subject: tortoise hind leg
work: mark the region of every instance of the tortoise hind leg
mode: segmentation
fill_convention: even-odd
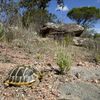
[[[4,84],[4,88],[10,87],[9,86],[9,81],[4,81],[3,84]]]
[[[35,82],[29,83],[28,87],[33,88],[31,89],[38,87],[39,83],[40,83],[39,79],[36,79]]]

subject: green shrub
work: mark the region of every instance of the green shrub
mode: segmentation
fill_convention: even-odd
[[[95,40],[95,44],[94,55],[94,56],[96,63],[100,63],[100,38],[95,38],[94,42]]]
[[[71,69],[71,57],[70,56],[65,54],[64,52],[60,52],[59,54],[58,52],[57,59],[57,65],[58,65],[60,69],[60,73],[63,74],[67,72]]]
[[[100,54],[96,54],[95,57],[95,59],[96,63],[100,63]]]
[[[3,30],[0,26],[0,36],[1,38],[3,34]]]
[[[83,42],[82,46],[90,50],[94,50],[95,48],[95,41],[92,39],[88,38]]]
[[[64,47],[66,47],[73,43],[73,37],[69,35],[65,35],[67,36],[64,36],[64,38],[57,42],[61,43],[59,44],[62,45]]]
[[[5,30],[2,24],[0,24],[0,40],[3,40],[7,42],[11,42],[14,38],[14,33],[10,30],[6,28]]]
[[[72,43],[73,39],[73,37],[69,35],[67,35],[64,39],[65,46],[67,46]]]
[[[2,25],[0,23],[0,40],[2,40],[4,35],[4,30]]]
[[[14,33],[11,31],[9,31],[5,33],[5,37],[7,42],[12,42],[12,41],[14,38]]]
[[[100,34],[96,33],[95,35],[94,33],[94,40],[96,38],[100,38]]]

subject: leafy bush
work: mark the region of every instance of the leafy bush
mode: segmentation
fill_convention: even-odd
[[[8,28],[4,28],[4,27],[1,23],[0,25],[0,40],[5,40],[7,42],[11,42],[14,38],[14,32],[13,32]]]
[[[68,35],[64,38],[65,46],[67,46],[72,43],[73,39],[73,37],[69,35]]]
[[[96,63],[100,63],[100,38],[95,38],[95,49],[94,54],[95,56],[94,55]]]
[[[0,24],[0,39],[1,41],[4,35],[4,30],[2,24]]]
[[[60,73],[63,74],[67,72],[71,69],[71,57],[70,56],[65,54],[64,52],[60,52],[57,56],[57,65],[58,65],[60,69]]]
[[[9,31],[5,33],[5,37],[7,42],[12,42],[12,41],[14,38],[14,33],[11,31]]]
[[[73,43],[73,37],[70,35],[65,35],[67,36],[63,36],[65,37],[60,40],[58,40],[58,43],[60,43],[60,45],[63,45],[61,46],[66,47]]]
[[[93,29],[85,29],[81,35],[81,38],[93,38],[93,34],[95,34],[95,30]]]
[[[96,54],[95,57],[95,59],[96,63],[100,63],[100,54]]]
[[[95,48],[95,41],[92,39],[88,38],[83,42],[82,46],[90,50],[94,50]]]
[[[67,16],[72,20],[76,22],[78,23],[76,24],[79,24],[85,27],[85,28],[92,27],[96,21],[100,19],[100,12],[99,14],[100,10],[100,9],[93,6],[89,7],[84,7],[74,8],[67,13]]]
[[[96,38],[100,38],[100,34],[96,33],[95,35],[94,33],[94,40]]]

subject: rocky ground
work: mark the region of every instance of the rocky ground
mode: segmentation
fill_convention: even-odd
[[[65,75],[59,75],[53,70],[50,69],[54,68],[59,68],[48,58],[44,58],[47,60],[45,61],[38,61],[34,59],[35,58],[30,55],[32,54],[27,54],[23,49],[19,48],[13,48],[4,44],[0,44],[0,100],[100,100],[100,65],[96,65],[93,63],[85,62],[84,64],[80,62],[78,62],[74,65],[72,67],[69,73]],[[28,87],[24,86],[20,87],[13,87],[15,86],[5,88],[3,82],[6,78],[9,71],[11,69],[18,65],[22,65],[22,64],[34,66],[38,67],[39,70],[44,70],[44,68],[47,72],[44,76],[42,80],[37,87]]]

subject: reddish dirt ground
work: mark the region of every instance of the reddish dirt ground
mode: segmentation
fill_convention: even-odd
[[[56,100],[59,96],[59,92],[57,90],[58,83],[55,81],[57,81],[57,77],[59,76],[55,75],[53,74],[55,73],[50,73],[46,74],[40,83],[37,87],[29,88],[31,87],[22,86],[24,87],[13,87],[15,86],[5,88],[3,82],[6,78],[9,71],[10,70],[18,65],[33,65],[35,64],[36,66],[40,66],[39,68],[41,69],[41,65],[42,66],[44,66],[42,62],[39,63],[37,62],[29,55],[22,50],[21,50],[18,48],[12,48],[4,44],[0,44],[0,100]],[[47,61],[46,61],[47,63],[49,62]]]

